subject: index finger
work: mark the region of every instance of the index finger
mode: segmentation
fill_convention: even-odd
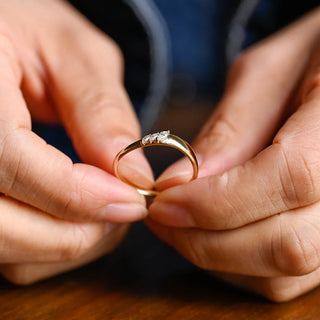
[[[146,213],[144,206],[144,199],[132,188],[124,184],[108,173],[96,167],[84,164],[75,164],[64,154],[46,143],[32,132],[24,128],[19,128],[8,131],[1,144],[0,173],[0,192],[58,217],[73,220],[103,220],[117,222],[130,222],[144,217]]]
[[[150,208],[150,216],[159,222],[169,225],[183,227],[198,227],[206,229],[229,229],[239,227],[291,209],[308,205],[320,199],[320,167],[318,159],[320,150],[317,146],[320,140],[319,122],[320,118],[320,88],[315,87],[312,91],[305,102],[287,122],[274,139],[273,144],[243,165],[234,168],[222,174],[202,178],[187,184],[166,190],[156,198]]]
[[[39,137],[31,131],[31,124],[30,115],[24,101],[22,93],[19,87],[22,73],[15,60],[13,50],[9,43],[5,49],[0,48],[0,69],[2,70],[0,82],[0,192],[61,218],[76,220],[104,220],[118,222],[128,222],[145,217],[144,200],[133,188],[128,187],[106,172],[93,166],[82,164],[73,164],[69,158],[61,152],[46,143]]]

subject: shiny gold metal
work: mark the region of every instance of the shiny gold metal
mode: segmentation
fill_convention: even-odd
[[[156,196],[159,192],[156,190],[150,190],[139,188],[126,179],[120,175],[118,170],[119,162],[126,154],[139,148],[154,146],[166,146],[174,148],[182,152],[190,161],[193,169],[193,173],[190,181],[196,179],[198,175],[198,164],[196,156],[190,145],[185,141],[179,137],[175,135],[170,134],[169,130],[156,133],[150,134],[135,142],[129,145],[125,148],[120,151],[116,156],[114,160],[114,170],[115,174],[119,179],[128,184],[136,188],[140,194],[147,196]]]

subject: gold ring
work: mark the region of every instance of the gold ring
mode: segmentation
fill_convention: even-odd
[[[141,140],[134,142],[123,149],[116,155],[113,166],[115,174],[119,179],[128,184],[136,188],[140,194],[147,196],[156,196],[159,192],[153,189],[153,190],[138,188],[120,175],[118,169],[119,161],[127,154],[132,151],[136,149],[141,148],[152,146],[166,146],[174,148],[182,152],[190,161],[192,165],[193,170],[193,174],[190,181],[196,179],[198,175],[198,164],[196,156],[190,145],[185,141],[179,137],[175,135],[170,134],[170,130],[166,130],[144,136]]]

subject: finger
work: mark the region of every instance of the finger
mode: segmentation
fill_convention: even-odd
[[[72,21],[73,29],[61,39],[60,33],[54,34],[52,43],[47,44],[43,49],[43,58],[46,62],[47,71],[51,80],[49,87],[62,120],[65,125],[75,147],[83,161],[113,173],[113,159],[118,152],[136,140],[140,139],[140,127],[130,101],[124,88],[123,79],[123,61],[121,51],[111,39],[103,35],[87,22]],[[126,157],[126,170],[134,174],[135,184],[148,188],[153,188],[153,178],[152,171],[142,152],[136,152],[134,157]]]
[[[319,249],[320,235],[320,219],[319,214],[320,202],[311,206],[274,216],[264,220],[237,229],[225,231],[211,231],[196,229],[169,228],[154,222],[148,218],[147,224],[156,235],[173,247],[190,261],[200,267],[207,270],[244,275],[265,277],[296,276],[304,275],[312,272],[320,267],[320,253]]]
[[[242,276],[231,274],[218,273],[214,273],[215,276],[235,286],[249,290],[259,294],[275,302],[285,302],[293,299],[317,287],[320,283],[320,268],[311,273],[306,275],[295,277],[277,277],[273,278],[255,277]]]
[[[272,145],[260,153],[253,159],[220,175],[205,177],[184,185],[166,190],[156,198],[149,210],[151,217],[159,222],[169,225],[184,227],[198,227],[208,229],[225,229],[238,227],[291,209],[309,205],[320,199],[320,186],[318,182],[320,178],[320,169],[317,161],[319,152],[316,145],[320,138],[318,119],[320,119],[320,87],[315,87],[309,94],[304,103],[285,124],[276,136]]]
[[[114,177],[95,167],[82,164],[72,164],[71,160],[63,154],[43,141],[29,130],[21,128],[7,132],[7,136],[2,141],[2,145],[0,164],[0,191],[5,194],[36,207],[58,217],[74,220],[104,220],[116,222],[130,222],[142,218],[147,214],[144,204],[144,199],[132,188],[124,184]]]
[[[6,197],[0,196],[0,221],[1,231],[0,240],[1,244],[0,253],[0,264],[25,263],[58,262],[74,261],[80,259],[99,243],[114,233],[109,239],[112,245],[112,239],[120,228],[120,225],[101,222],[83,223],[77,223],[55,218],[48,215],[34,208],[18,202]],[[106,249],[111,247],[105,247]]]
[[[215,174],[219,174],[246,161],[251,158],[269,144],[287,112],[288,103],[293,103],[289,99],[300,80],[309,58],[309,50],[312,42],[310,37],[301,37],[302,27],[286,29],[265,41],[253,47],[246,52],[234,63],[229,73],[225,93],[220,103],[192,145],[200,159],[200,177]],[[186,182],[190,176],[190,168],[186,159],[185,159],[168,168],[157,180],[156,185],[157,190],[163,190],[172,186]],[[294,43],[295,50],[291,50]]]
[[[2,39],[0,50],[0,66],[2,73],[0,80],[0,120],[1,124],[0,137],[0,192],[36,207],[44,211],[60,217],[75,220],[93,219],[120,222],[128,222],[140,219],[147,214],[144,205],[144,199],[136,191],[120,182],[103,171],[91,166],[83,165],[73,165],[70,159],[60,152],[47,144],[40,138],[30,131],[31,125],[30,115],[25,104],[19,85],[22,76],[22,72],[17,62],[16,54],[12,44],[8,39]]]
[[[18,285],[26,285],[63,273],[87,264],[108,253],[116,247],[122,239],[128,227],[124,225],[120,228],[114,229],[103,238],[93,247],[87,252],[73,260],[68,261],[52,262],[48,263],[44,262],[32,263],[24,263],[4,264],[0,265],[0,273],[8,280]]]

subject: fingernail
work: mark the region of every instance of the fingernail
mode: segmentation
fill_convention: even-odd
[[[135,221],[143,219],[148,215],[148,211],[145,206],[137,203],[112,203],[114,204],[109,204],[100,210],[99,214],[103,219],[111,222],[120,223],[126,223]]]
[[[178,227],[195,227],[195,222],[193,218],[189,212],[183,207],[177,204],[166,203],[158,202],[153,202],[149,209],[149,214],[152,219],[156,221],[169,226]]]

